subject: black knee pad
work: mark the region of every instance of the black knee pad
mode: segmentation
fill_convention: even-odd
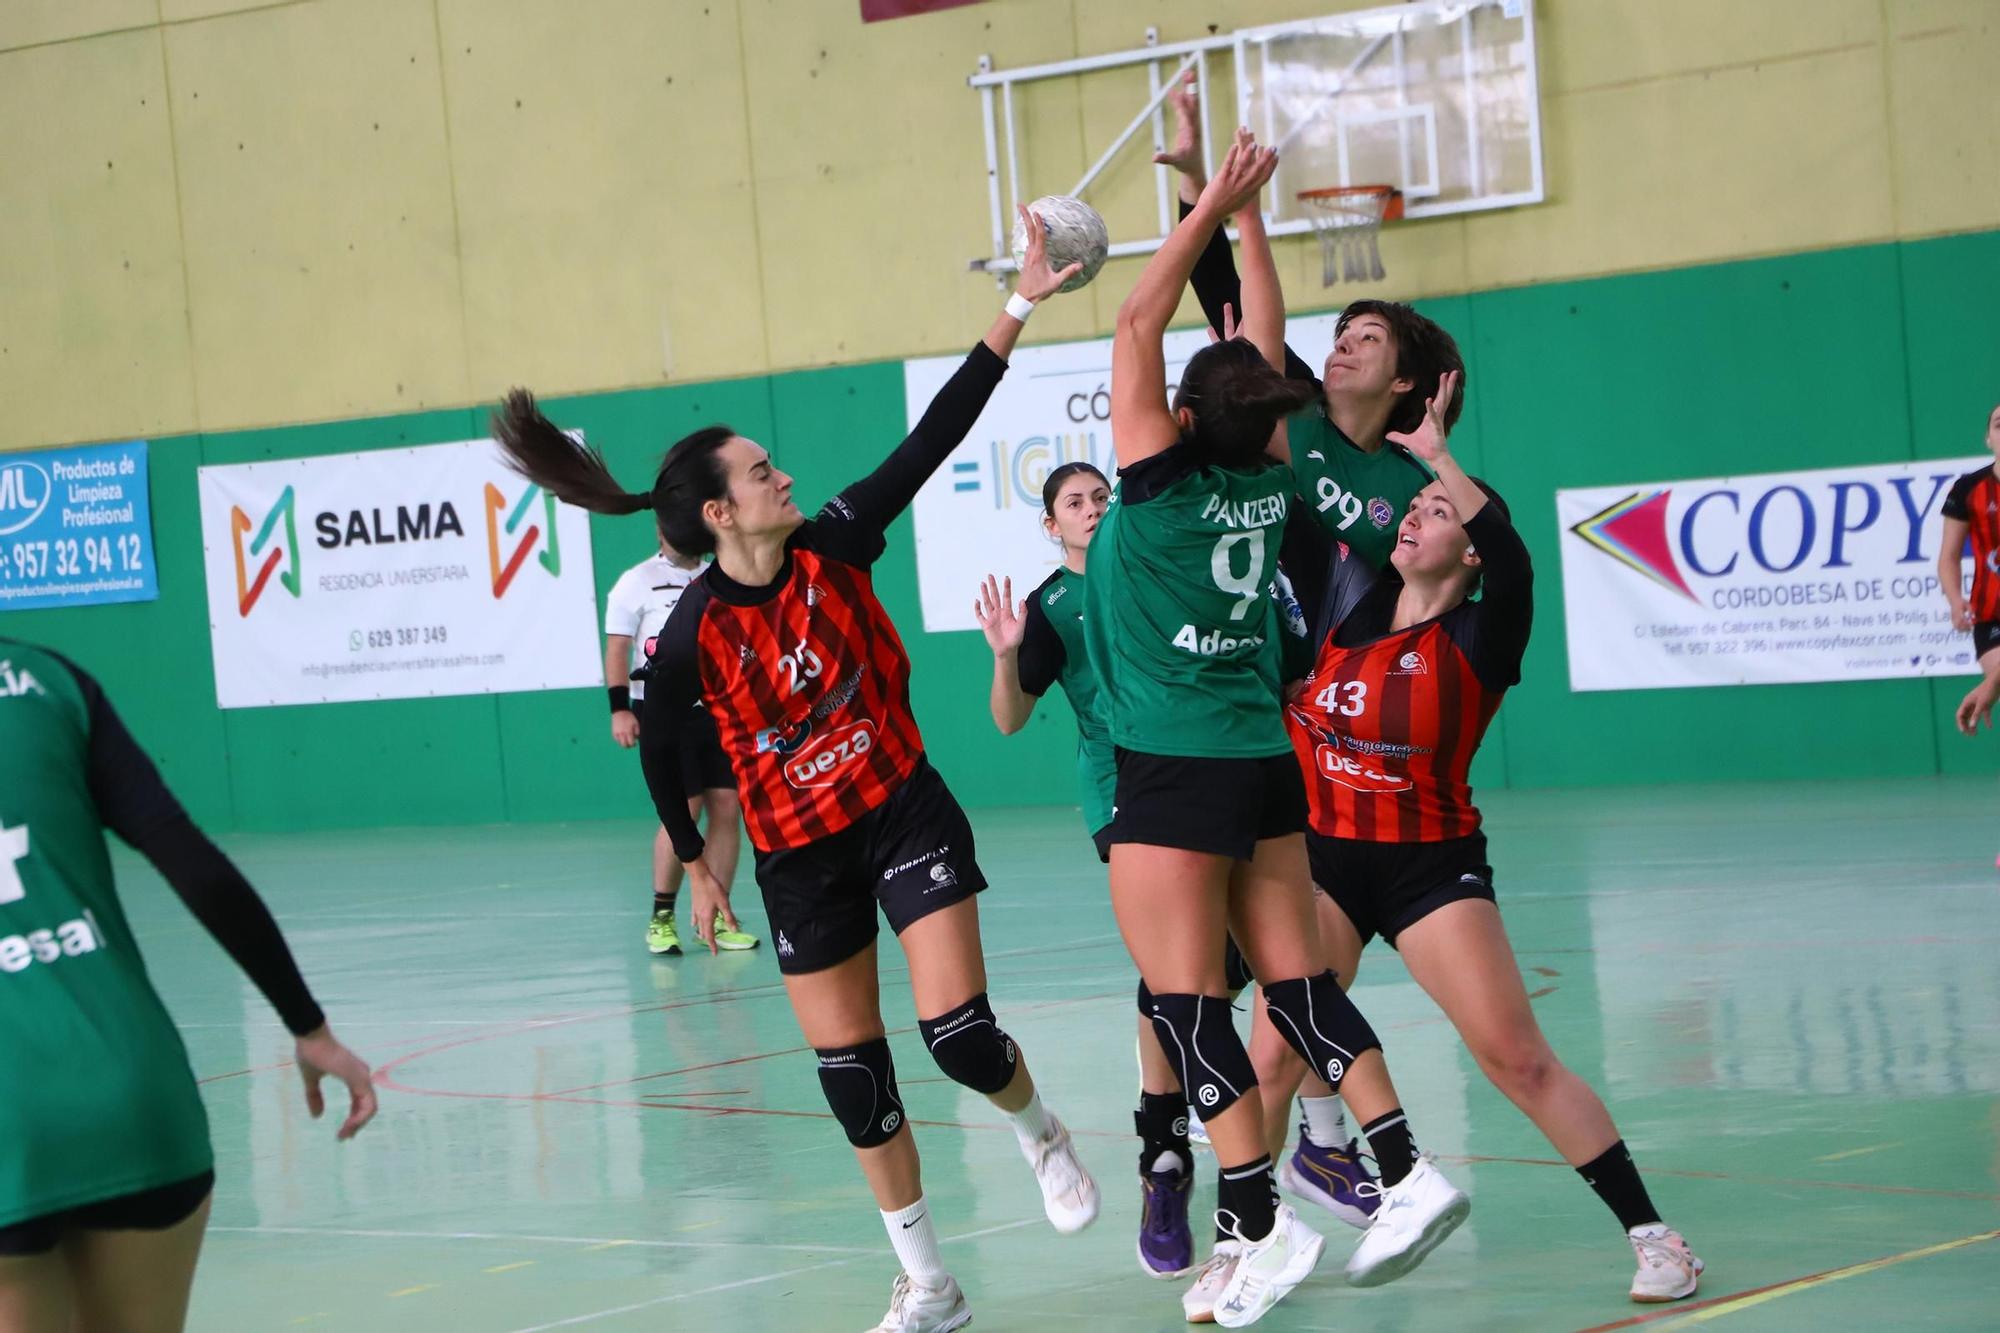
[[[1339,986],[1333,971],[1325,971],[1315,976],[1268,983],[1262,988],[1273,1027],[1304,1060],[1315,1074],[1337,1089],[1355,1060],[1369,1049],[1379,1049],[1381,1043],[1363,1015]]]
[[[819,1078],[828,1104],[853,1146],[876,1147],[888,1142],[903,1125],[905,1113],[895,1081],[892,1056],[886,1038],[876,1038],[852,1047],[817,1049]]]
[[[920,1030],[939,1069],[955,1083],[989,1096],[1004,1089],[1013,1079],[1019,1059],[1015,1044],[998,1026],[986,994],[980,993],[952,1012],[933,1019],[920,1020]]]
[[[1149,1016],[1167,1057],[1174,1066],[1190,1106],[1205,1119],[1218,1115],[1256,1086],[1256,1076],[1247,1052],[1231,1021],[1231,1006],[1225,998],[1188,994],[1154,994]]]
[[[1152,1010],[1152,995],[1142,978],[1138,984],[1136,1000],[1139,1014],[1150,1021]]]

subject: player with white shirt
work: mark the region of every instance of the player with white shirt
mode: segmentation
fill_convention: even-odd
[[[640,724],[635,706],[644,696],[644,681],[631,678],[652,656],[655,640],[685,590],[707,568],[703,560],[678,554],[661,538],[659,552],[627,570],[615,583],[607,598],[605,621],[606,648],[605,671],[609,689],[612,739],[624,749],[638,743]],[[725,886],[731,885],[740,850],[740,803],[731,771],[707,712],[697,707],[698,718],[683,728],[680,762],[691,815],[698,819],[705,809],[711,868]],[[653,908],[647,931],[648,950],[655,954],[680,954],[681,948],[673,909],[684,872],[664,829],[656,829],[652,854]],[[719,949],[737,951],[757,948],[758,937],[725,927],[718,918],[715,941]]]

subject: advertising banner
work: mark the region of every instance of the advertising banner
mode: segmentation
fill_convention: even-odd
[[[603,684],[587,515],[507,470],[490,439],[468,442],[199,469],[200,503],[218,704],[227,708],[555,689]]]
[[[151,527],[147,442],[132,442],[0,455],[0,611],[155,600],[159,596]]]
[[[1955,479],[1992,459],[1967,458],[1699,480],[1558,490],[1563,597],[1572,688],[1577,691],[1855,680],[1962,674],[1976,671],[1970,633],[1953,630],[1937,572],[1942,505]]]

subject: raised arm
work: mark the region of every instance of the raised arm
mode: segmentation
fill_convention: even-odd
[[[870,474],[851,484],[829,503],[821,517],[831,524],[851,526],[858,548],[880,543],[883,532],[912,502],[917,492],[971,430],[1003,376],[1028,314],[1080,268],[1073,264],[1059,271],[1051,269],[1045,253],[1045,232],[1039,216],[1023,208],[1030,241],[1014,295],[961,366],[935,396],[910,434]]]
[[[1176,117],[1176,138],[1172,150],[1155,154],[1154,162],[1174,167],[1179,174],[1180,213],[1183,219],[1191,212],[1207,182],[1202,153],[1203,126],[1194,74],[1190,70],[1177,90],[1169,96]],[[1226,231],[1218,228],[1198,256],[1191,274],[1191,284],[1209,325],[1220,336],[1229,336],[1227,310],[1243,310],[1245,298]],[[1286,345],[1281,363],[1287,377],[1318,381],[1310,366]]]
[[[1167,405],[1164,389],[1165,363],[1162,340],[1196,260],[1223,221],[1256,195],[1276,168],[1276,154],[1255,145],[1244,130],[1205,189],[1198,204],[1147,263],[1131,293],[1120,307],[1114,337],[1111,397],[1113,441],[1119,468],[1126,468],[1166,450],[1178,438],[1179,427]]]

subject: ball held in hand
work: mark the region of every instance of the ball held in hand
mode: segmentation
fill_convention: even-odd
[[[1108,253],[1108,229],[1102,216],[1090,205],[1075,197],[1051,195],[1034,200],[1027,206],[1041,218],[1045,233],[1045,250],[1050,269],[1059,272],[1071,263],[1081,263],[1081,269],[1061,285],[1060,292],[1072,292],[1088,284],[1102,268]],[[1025,262],[1028,238],[1025,222],[1017,216],[1012,237],[1012,252],[1017,268]]]

